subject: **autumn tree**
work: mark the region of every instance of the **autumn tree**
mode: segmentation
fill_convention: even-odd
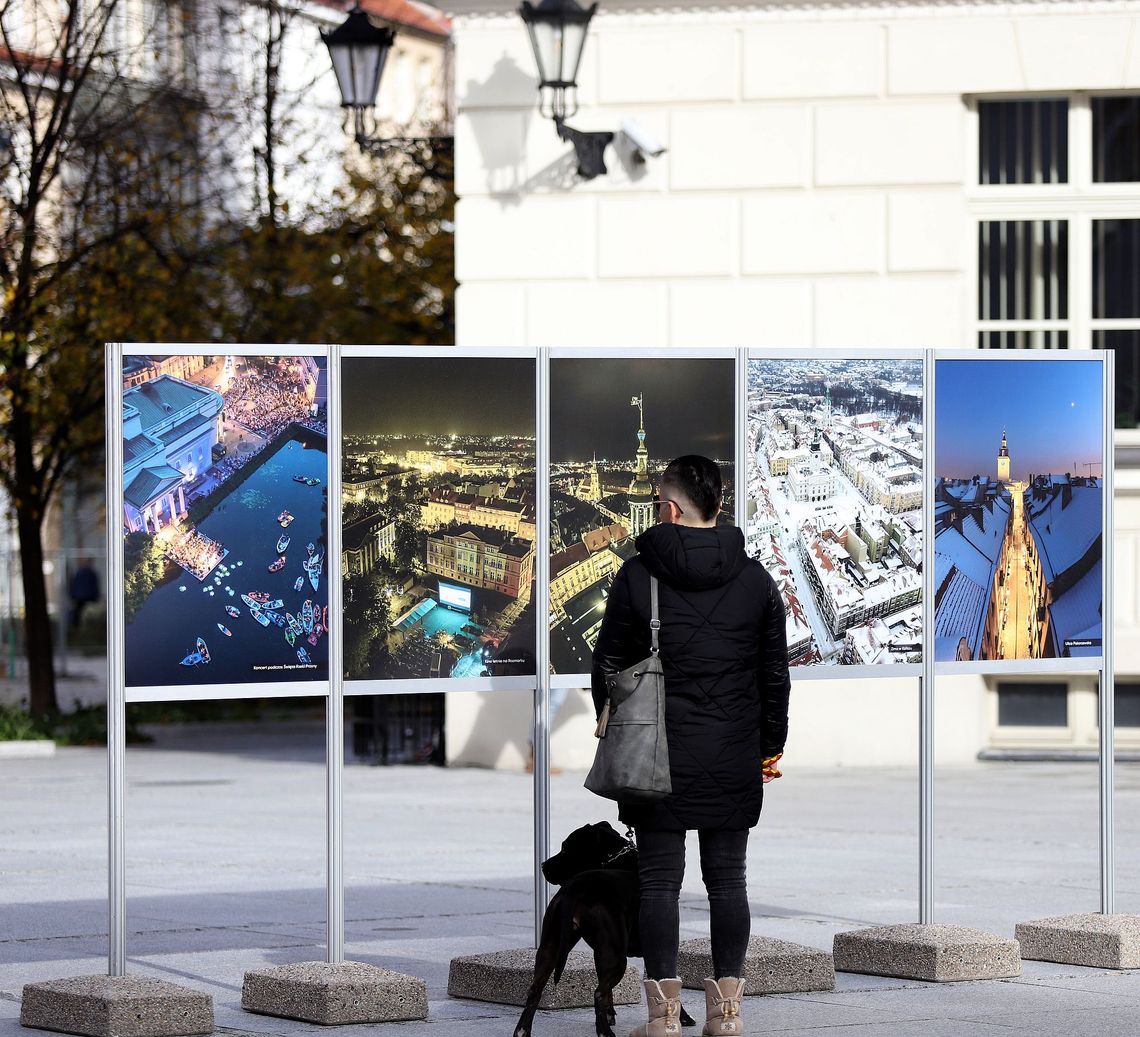
[[[326,172],[343,164],[345,140],[334,125],[315,137],[295,120],[299,94],[310,87],[308,75],[281,76],[289,34],[316,32],[298,0],[228,5],[181,4],[175,0],[63,0],[57,20],[36,0],[0,0],[0,59],[9,74],[0,84],[0,480],[16,518],[25,604],[25,636],[31,710],[40,715],[56,709],[48,600],[43,576],[45,516],[62,483],[82,467],[97,468],[103,451],[103,343],[108,341],[449,342],[453,339],[452,185],[447,144],[371,159],[356,158],[334,189],[293,198],[312,165]],[[223,74],[215,51],[222,40],[243,54]]]

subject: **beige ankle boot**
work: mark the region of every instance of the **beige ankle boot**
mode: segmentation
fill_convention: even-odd
[[[643,984],[648,1008],[648,1023],[635,1028],[629,1037],[680,1037],[681,1033],[680,1019],[681,1005],[680,999],[682,980],[678,978],[657,980],[645,980]]]
[[[741,1014],[741,1002],[745,980],[731,977],[723,977],[718,980],[710,978],[704,980],[706,1000],[706,1020],[702,1032],[702,1037],[737,1037],[745,1034],[744,1023]]]

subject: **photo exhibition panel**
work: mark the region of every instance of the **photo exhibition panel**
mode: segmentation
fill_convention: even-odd
[[[1015,357],[935,358],[935,496],[933,509],[935,582],[935,659],[942,662],[1100,658],[1102,651],[1104,440],[1104,364],[1099,360],[1024,354]]]
[[[921,357],[861,358],[800,356],[749,358],[746,377],[747,483],[745,527],[747,549],[775,578],[785,603],[789,660],[794,667],[895,666],[922,662],[923,469],[923,362]]]
[[[129,346],[123,356],[122,389],[125,670],[127,689],[166,690],[197,687],[321,683],[328,680],[328,572],[332,569],[326,556],[329,470],[326,438],[327,364],[324,352],[273,354],[271,346],[252,356],[247,351],[171,354]]]
[[[342,360],[344,619],[345,681],[413,681],[533,676],[536,671],[536,621],[533,601],[536,576],[536,356],[415,355],[409,351],[387,356],[347,355]]]
[[[655,503],[662,473],[671,459],[686,454],[701,454],[720,465],[724,496],[720,522],[735,523],[735,358],[729,353],[707,357],[681,356],[552,356],[549,362],[550,430],[550,661],[555,675],[588,675],[612,579],[623,563],[637,553],[637,537],[657,522]]]

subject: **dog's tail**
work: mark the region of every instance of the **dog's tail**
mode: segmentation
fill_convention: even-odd
[[[553,975],[553,982],[556,986],[562,976],[570,951],[579,940],[578,923],[573,910],[567,910],[562,912],[560,929],[558,941],[558,955]]]

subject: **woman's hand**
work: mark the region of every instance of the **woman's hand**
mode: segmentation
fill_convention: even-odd
[[[783,753],[779,753],[773,756],[764,758],[761,763],[761,771],[763,783],[766,784],[782,776],[782,772],[777,767],[778,762],[782,757]]]

